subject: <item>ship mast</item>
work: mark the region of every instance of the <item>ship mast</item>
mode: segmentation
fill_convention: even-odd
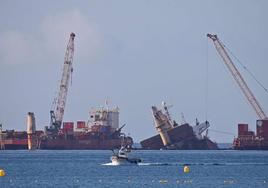
[[[162,103],[163,109],[167,118],[169,123],[171,126],[171,127],[175,127],[173,125],[173,123],[169,110],[167,109],[173,106],[171,105],[167,106],[165,101],[162,101]]]

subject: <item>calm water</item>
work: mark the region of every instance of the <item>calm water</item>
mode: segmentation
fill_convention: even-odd
[[[26,188],[35,187],[196,187],[268,187],[268,151],[133,151],[132,156],[143,158],[143,164],[136,166],[112,166],[108,165],[111,151],[46,151],[0,151],[0,168],[4,169],[6,173],[6,177],[0,177],[0,187],[28,187]],[[189,164],[191,172],[187,174],[183,173],[183,164]]]

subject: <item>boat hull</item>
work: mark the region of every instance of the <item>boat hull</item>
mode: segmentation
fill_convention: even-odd
[[[112,166],[113,165],[136,165],[141,162],[141,159],[135,158],[131,158],[119,157],[114,155],[114,156],[111,157]]]

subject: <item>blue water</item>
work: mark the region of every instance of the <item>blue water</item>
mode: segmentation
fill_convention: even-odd
[[[39,151],[0,151],[0,168],[5,170],[6,176],[0,178],[0,188],[11,187],[25,187],[29,188],[34,187],[130,187],[203,187],[251,187],[268,187],[268,151],[165,151],[133,151],[132,156],[142,158],[143,162],[139,165],[135,166],[109,166],[111,151],[48,151],[43,150]],[[190,173],[183,173],[183,164],[188,164],[190,168]]]

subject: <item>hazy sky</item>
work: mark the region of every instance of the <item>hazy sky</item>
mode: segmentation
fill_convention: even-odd
[[[268,85],[268,47],[267,43],[268,23],[268,1],[264,0],[255,1],[251,0],[221,1],[209,0],[198,1],[188,0],[183,1],[167,0],[144,0],[130,1],[122,0],[104,1],[100,0],[90,1],[19,1],[1,0],[0,5],[0,119],[5,129],[26,130],[26,114],[30,111],[35,113],[38,128],[43,130],[44,126],[49,124],[49,112],[54,98],[58,89],[62,70],[64,55],[70,32],[76,33],[75,43],[74,68],[72,84],[69,90],[64,121],[89,120],[89,108],[104,106],[107,98],[111,106],[118,106],[120,110],[120,124],[128,124],[123,130],[131,135],[136,142],[156,134],[151,113],[151,105],[161,106],[161,102],[165,101],[173,106],[170,111],[173,118],[180,122],[183,111],[186,121],[193,125],[196,117],[201,121],[205,121],[207,108],[208,119],[211,124],[211,129],[221,131],[233,133],[229,135],[210,131],[209,135],[212,140],[219,142],[232,142],[233,136],[237,134],[237,123],[249,123],[251,129],[255,131],[256,114],[248,103],[215,50],[212,41],[207,39],[206,33],[216,33],[224,43],[254,74],[263,84],[267,89]],[[262,106],[265,112],[268,113],[268,95],[244,70],[235,60],[238,68]],[[205,103],[206,93],[206,75],[208,75],[208,104]],[[206,70],[208,64],[208,74]]]

